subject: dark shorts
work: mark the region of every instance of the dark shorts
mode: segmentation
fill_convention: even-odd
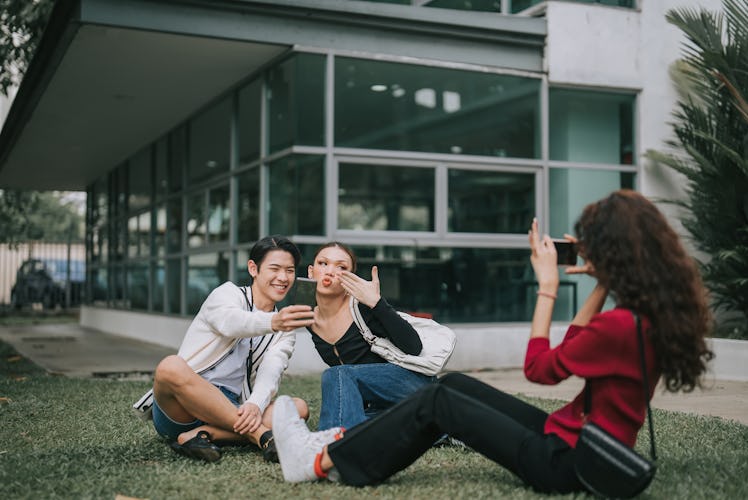
[[[154,396],[154,402],[152,408],[153,425],[158,434],[168,440],[175,441],[180,434],[196,428],[206,424],[206,423],[198,419],[193,420],[192,422],[184,423],[177,422],[171,418],[159,407],[157,402]],[[225,388],[226,387],[217,386],[221,391],[234,405],[238,407],[240,396]]]

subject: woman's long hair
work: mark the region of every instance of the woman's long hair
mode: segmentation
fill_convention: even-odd
[[[587,206],[575,226],[581,253],[594,267],[598,282],[610,291],[619,306],[631,309],[648,317],[652,325],[650,334],[667,390],[675,392],[679,390],[690,391],[700,384],[700,378],[713,354],[706,345],[705,337],[711,330],[711,317],[707,304],[706,293],[694,261],[686,252],[677,235],[654,204],[635,191],[620,190],[599,201]]]

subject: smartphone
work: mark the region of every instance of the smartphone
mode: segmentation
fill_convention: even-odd
[[[295,281],[293,299],[292,304],[301,305],[310,305],[313,309],[316,305],[316,295],[317,281],[308,278],[297,277]]]
[[[575,244],[565,239],[552,239],[557,253],[557,261],[559,266],[574,266],[577,262],[577,250]]]

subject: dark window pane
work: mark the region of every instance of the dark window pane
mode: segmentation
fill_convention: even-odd
[[[255,80],[239,91],[238,130],[239,156],[239,164],[245,164],[259,158],[260,150],[261,88],[261,80]]]
[[[187,197],[187,219],[186,223],[187,235],[187,245],[191,248],[202,246],[206,243],[206,197],[205,192],[198,192]]]
[[[237,236],[239,242],[243,242],[256,241],[259,237],[260,207],[260,181],[259,168],[253,168],[253,169],[238,176],[238,217]]]
[[[169,189],[172,193],[181,191],[184,187],[184,171],[186,158],[187,130],[185,126],[180,126],[169,135],[169,148],[168,161]]]
[[[324,144],[324,99],[325,57],[320,55],[297,54],[269,71],[267,76],[268,88],[267,92],[269,132],[269,150],[273,152],[295,145],[316,145],[320,146]]]
[[[426,7],[434,7],[461,10],[476,11],[501,12],[501,0],[434,0],[425,4]]]
[[[152,164],[151,157],[151,148],[147,147],[132,157],[129,163],[128,174],[129,197],[128,198],[128,208],[130,212],[136,212],[145,208],[150,204],[152,196],[152,181],[151,168]]]
[[[448,230],[454,232],[491,233],[525,233],[535,213],[535,175],[529,174],[449,169],[448,210]]]
[[[290,155],[274,162],[269,165],[269,229],[272,234],[324,235],[324,157],[308,155]]]
[[[153,237],[154,237],[154,243],[153,241],[155,255],[162,256],[166,253],[166,243],[167,225],[166,226],[167,217],[166,204],[161,204],[155,208],[156,212],[156,225]]]
[[[167,306],[165,312],[173,314],[181,314],[181,272],[181,259],[176,258],[174,259],[168,259],[166,265],[166,286]]]
[[[414,65],[339,57],[335,59],[335,142],[337,146],[529,158],[538,158],[540,154],[539,101],[540,80],[506,75],[500,75]]]
[[[181,251],[182,247],[182,198],[173,198],[168,201],[167,206],[168,211],[167,216],[167,232],[166,236],[167,244],[167,253],[172,253]]]
[[[209,190],[209,210],[207,222],[207,231],[210,244],[211,243],[228,241],[230,224],[229,186],[225,185]]]
[[[133,262],[128,265],[128,276],[127,280],[128,284],[128,298],[130,308],[137,310],[148,310],[148,294],[149,272],[147,262]]]
[[[434,220],[435,174],[433,168],[422,168],[378,165],[340,164],[339,177],[338,229],[409,231],[434,231]]]
[[[581,3],[599,3],[597,4],[629,8],[634,8],[636,5],[634,0],[571,0]],[[510,0],[511,8],[511,13],[516,13],[535,5],[542,3],[547,0]]]
[[[155,143],[155,162],[154,166],[155,172],[155,194],[157,198],[162,198],[168,194],[168,188],[171,182],[168,176],[168,142],[166,138],[162,138]]]
[[[225,98],[193,119],[189,124],[189,162],[188,167],[190,183],[197,182],[229,169],[230,143],[231,98]]]
[[[228,272],[229,260],[227,255],[223,253],[211,253],[189,256],[188,261],[187,292],[187,314],[191,315],[197,313],[202,303],[211,291],[219,285],[227,280],[228,276]]]
[[[155,264],[153,284],[152,300],[153,310],[155,312],[164,312],[164,294],[165,288],[164,284],[165,278],[165,265],[163,260],[158,260]]]
[[[530,321],[537,296],[534,276],[529,260],[528,249],[456,248],[424,248],[385,246],[352,246],[358,257],[358,274],[366,279],[371,279],[370,271],[373,265],[378,265],[381,293],[396,309],[404,311],[430,313],[439,322],[472,323],[520,321]],[[303,262],[310,262],[317,245],[300,245]],[[568,320],[572,317],[569,309],[554,315],[555,320]],[[572,291],[571,287],[561,286],[559,299],[563,299]]]

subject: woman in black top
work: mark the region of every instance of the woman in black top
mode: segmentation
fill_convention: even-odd
[[[372,267],[372,281],[365,280],[355,274],[356,258],[352,250],[341,243],[331,242],[319,248],[309,269],[309,277],[317,281],[315,320],[313,325],[307,328],[322,359],[330,366],[322,375],[322,405],[319,423],[320,430],[336,427],[350,428],[405,398],[424,385],[433,381],[433,377],[414,372],[388,362],[373,352],[356,325],[351,312],[351,296],[358,300],[358,306],[365,323],[376,336],[389,338],[397,347],[407,354],[418,355],[422,348],[420,338],[411,325],[399,316],[380,294],[377,266]]]

